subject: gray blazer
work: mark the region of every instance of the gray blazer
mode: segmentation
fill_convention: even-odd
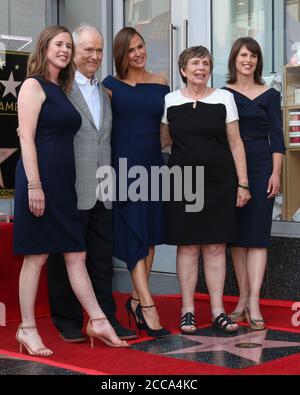
[[[110,140],[111,136],[112,116],[110,100],[108,95],[101,84],[99,88],[101,112],[99,131],[94,122],[93,117],[84,98],[76,81],[74,80],[72,92],[68,95],[70,100],[81,115],[82,121],[81,127],[75,136],[74,143],[76,174],[76,188],[78,199],[78,209],[83,210],[88,210],[94,207],[97,201],[96,190],[100,180],[96,178],[96,173],[98,168],[103,165],[111,165],[111,147]],[[106,208],[111,208],[111,202],[107,201],[104,204]]]

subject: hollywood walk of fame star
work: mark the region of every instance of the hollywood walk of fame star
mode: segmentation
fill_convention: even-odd
[[[0,151],[0,165],[5,161],[19,149],[17,148],[1,148]],[[0,168],[0,187],[5,188],[3,179],[1,170],[1,166]]]
[[[3,70],[3,66],[4,68],[6,64],[5,60],[4,62],[0,56],[0,69]]]
[[[295,342],[275,340],[266,340],[266,337],[268,330],[264,330],[260,331],[254,332],[231,337],[197,336],[193,336],[179,335],[182,337],[200,344],[194,346],[178,349],[174,351],[164,353],[163,355],[167,355],[186,354],[190,353],[213,352],[224,351],[255,362],[257,364],[261,363],[263,350],[267,349],[287,347],[299,347],[299,353],[300,351],[300,342]]]
[[[21,83],[21,81],[14,81],[13,71],[12,73],[11,71],[8,81],[2,80],[0,82],[3,86],[4,84],[5,90],[2,97],[3,98],[10,93],[17,98],[16,87],[20,85]]]

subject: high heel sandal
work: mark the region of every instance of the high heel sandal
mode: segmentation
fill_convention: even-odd
[[[102,321],[106,320],[108,321],[106,317],[102,317],[100,318],[90,319],[88,322],[86,329],[86,332],[90,339],[91,348],[93,349],[94,347],[94,339],[97,339],[101,341],[107,345],[111,347],[118,347],[116,348],[123,347],[130,347],[130,346],[126,341],[122,341],[119,343],[114,343],[108,338],[103,335],[99,334],[94,330],[92,326],[92,322],[97,321]]]
[[[147,333],[149,336],[154,337],[163,337],[168,336],[171,332],[168,330],[162,327],[161,329],[153,329],[149,327],[144,317],[142,310],[142,308],[155,308],[155,305],[145,306],[141,306],[139,303],[136,310],[136,314],[138,318],[140,323],[143,324],[144,327],[143,328]]]
[[[228,316],[232,321],[236,323],[244,321],[246,318],[246,309],[242,310],[244,311],[234,311],[229,314],[228,315]]]
[[[265,329],[265,323],[263,319],[251,319],[250,313],[249,309],[245,309],[247,321],[249,325],[252,330],[261,330]]]
[[[129,315],[132,315],[135,321],[137,328],[141,330],[142,329],[144,329],[144,323],[140,322],[137,318],[135,312],[132,307],[131,300],[139,302],[141,301],[132,297],[130,297],[126,302],[125,307],[127,311],[128,317],[129,326],[131,327],[131,316]]]
[[[20,330],[29,329],[36,329],[36,326],[30,326],[26,327],[21,324],[20,324],[17,331],[16,336],[16,340],[19,344],[19,353],[23,353],[23,345],[27,351],[29,355],[34,356],[45,357],[49,357],[53,355],[53,351],[45,347],[38,348],[36,351],[32,350],[26,342],[20,338],[19,333],[20,335]]]

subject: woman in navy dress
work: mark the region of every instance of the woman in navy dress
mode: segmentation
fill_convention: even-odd
[[[265,324],[259,308],[259,296],[267,261],[267,249],[270,245],[270,239],[274,199],[280,188],[280,178],[283,155],[285,150],[281,119],[281,110],[280,93],[272,88],[268,89],[262,80],[263,60],[260,46],[255,40],[249,37],[245,37],[237,40],[233,45],[228,61],[229,75],[227,89],[234,94],[239,114],[240,131],[245,147],[247,162],[249,185],[252,198],[246,206],[238,209],[238,242],[232,250],[232,256],[240,293],[239,301],[231,316],[234,321],[238,322],[246,318],[252,329],[257,330],[264,329]]]
[[[73,144],[74,137],[81,124],[81,116],[68,99],[65,93],[70,91],[75,74],[73,40],[68,30],[60,26],[54,26],[46,29],[40,34],[35,51],[31,55],[28,65],[28,75],[19,92],[18,103],[19,130],[22,155],[16,167],[14,243],[14,253],[25,255],[19,281],[19,292],[22,321],[15,336],[22,350],[23,345],[30,355],[49,357],[54,352],[45,346],[37,331],[34,312],[34,307],[41,269],[45,263],[49,253],[64,253],[69,278],[74,291],[90,318],[86,329],[92,343],[94,337],[103,341],[108,345],[118,347],[128,345],[119,339],[98,304],[85,265],[85,252],[86,248],[77,207],[77,200],[75,188],[75,164]]]
[[[166,80],[161,76],[148,72],[145,67],[147,58],[145,43],[143,38],[134,28],[124,28],[116,36],[114,42],[114,54],[117,76],[108,76],[103,82],[112,100],[113,123],[112,134],[112,159],[117,178],[117,186],[120,180],[127,181],[129,189],[133,181],[127,176],[124,159],[127,161],[127,170],[135,166],[143,166],[147,171],[147,176],[151,175],[151,166],[163,166],[160,148],[160,125],[164,107],[164,97],[169,91]],[[150,336],[164,336],[170,333],[162,327],[149,288],[148,280],[152,266],[154,254],[154,246],[164,243],[164,207],[161,201],[150,201],[151,190],[150,181],[146,199],[134,201],[129,197],[125,199],[117,198],[113,208],[113,236],[114,240],[113,255],[126,263],[131,275],[133,286],[132,296],[126,303],[127,310],[136,320],[139,327],[144,327]],[[123,177],[119,172],[119,166],[123,166],[125,173]],[[123,157],[123,164],[119,161]]]

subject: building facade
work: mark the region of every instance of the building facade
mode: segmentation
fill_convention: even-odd
[[[148,68],[152,71],[162,73],[169,80],[172,91],[182,86],[177,67],[177,59],[182,50],[193,45],[203,45],[209,48],[213,55],[215,64],[210,86],[219,87],[224,85],[226,77],[228,55],[233,41],[240,36],[250,36],[256,39],[262,47],[264,58],[264,79],[269,84],[276,84],[276,88],[285,93],[284,70],[300,44],[300,0],[85,0],[1,0],[0,17],[0,73],[5,65],[5,55],[6,51],[21,52],[30,52],[40,31],[46,26],[60,24],[67,26],[71,31],[82,22],[97,26],[103,33],[105,40],[105,48],[104,59],[100,77],[104,78],[108,74],[113,73],[112,45],[114,34],[124,26],[134,26],[139,30],[146,40],[148,52]],[[300,215],[295,215],[300,205],[300,142],[299,147],[295,146],[290,154],[291,163],[285,165],[282,183],[282,195],[276,200],[272,233],[276,237],[300,237]],[[13,203],[7,199],[0,201],[0,211],[9,212]],[[165,263],[162,268],[157,262],[156,269],[173,273],[176,268]],[[290,214],[286,214],[286,202],[290,197],[295,203]],[[175,254],[173,250],[164,251],[160,254],[168,256]],[[300,86],[300,72],[298,81],[294,82],[295,87]],[[0,86],[0,95],[3,95],[4,85]]]

